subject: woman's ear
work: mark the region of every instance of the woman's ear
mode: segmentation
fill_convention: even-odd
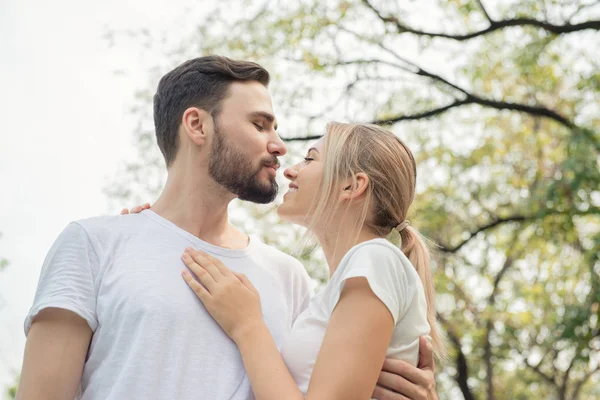
[[[341,197],[339,197],[343,200],[354,200],[360,198],[365,192],[369,184],[369,178],[366,174],[362,173],[356,173],[352,178],[348,178],[346,182],[343,183],[342,188]]]
[[[183,133],[195,143],[196,145],[201,146],[205,144],[207,139],[208,133],[212,131],[213,123],[211,116],[207,111],[196,107],[190,107],[184,111],[182,118],[181,126]]]

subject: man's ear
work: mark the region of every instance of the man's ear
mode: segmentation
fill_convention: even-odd
[[[354,200],[360,198],[365,192],[369,184],[369,177],[365,174],[363,172],[355,174],[353,178],[348,178],[344,183],[343,181],[342,190],[340,196],[341,200]]]
[[[190,107],[184,111],[182,118],[181,126],[182,132],[196,144],[196,145],[201,146],[205,144],[208,136],[213,130],[213,120],[209,112],[196,107]]]

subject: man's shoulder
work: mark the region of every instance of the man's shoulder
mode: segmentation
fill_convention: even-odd
[[[116,237],[128,234],[140,229],[148,220],[146,217],[140,214],[131,214],[127,215],[108,215],[91,217],[74,221],[70,224],[76,226],[85,232],[90,239],[105,239],[109,237]]]
[[[286,253],[271,245],[265,243],[258,238],[252,236],[253,244],[256,250],[268,257],[278,258],[281,261],[285,261],[297,265],[303,265],[299,261],[292,256]]]

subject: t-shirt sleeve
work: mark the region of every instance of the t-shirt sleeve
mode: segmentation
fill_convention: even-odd
[[[358,277],[365,277],[372,291],[384,304],[388,309],[393,317],[395,326],[404,315],[411,300],[411,286],[409,282],[410,278],[407,273],[407,268],[413,268],[409,260],[402,257],[392,249],[380,244],[367,244],[356,250],[344,264],[340,265],[341,273],[335,280],[330,299],[330,309],[332,313],[338,302],[345,283],[347,279]]]
[[[98,259],[89,237],[83,227],[77,223],[71,223],[62,232],[52,246],[45,259],[41,272],[33,304],[25,319],[24,325],[25,335],[29,332],[34,318],[42,310],[46,308],[59,308],[71,311],[85,319],[93,332],[97,328],[98,322],[96,316],[96,293],[94,279],[97,269]]]

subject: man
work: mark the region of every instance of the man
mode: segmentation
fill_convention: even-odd
[[[230,268],[247,275],[260,292],[265,320],[276,342],[280,345],[296,317],[307,304],[310,279],[298,261],[242,233],[229,224],[227,210],[229,202],[235,198],[261,203],[273,201],[277,191],[275,176],[279,157],[286,154],[285,145],[276,133],[276,123],[268,90],[269,73],[257,64],[212,56],[189,60],[161,78],[154,100],[154,114],[157,142],[166,162],[168,177],[165,187],[152,209],[128,216],[98,217],[71,223],[60,235],[46,257],[33,305],[25,321],[27,342],[17,399],[157,399],[247,399],[252,392],[237,348],[220,329],[185,285],[179,273],[183,265],[179,258],[185,248],[191,246],[205,250],[225,261]],[[430,354],[425,354],[426,370],[419,370],[393,360],[386,361],[375,396],[381,399],[426,398],[433,395],[433,367]]]

